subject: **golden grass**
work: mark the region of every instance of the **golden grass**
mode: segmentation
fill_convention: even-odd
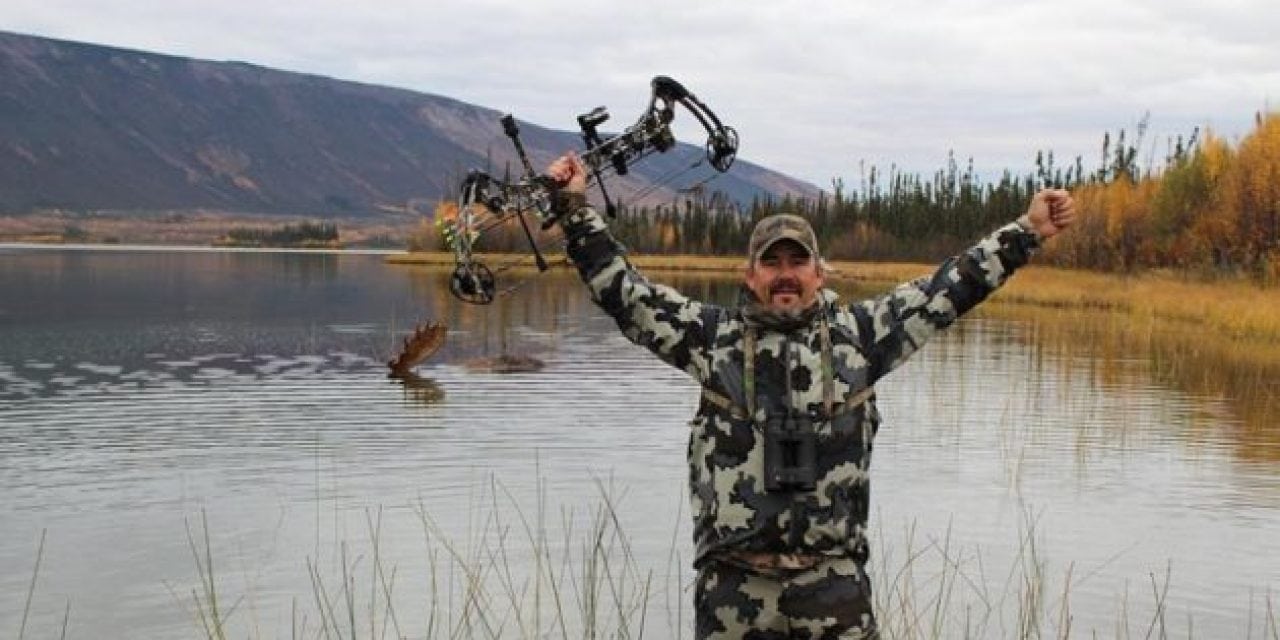
[[[1088,272],[1032,267],[1017,275],[996,297],[999,301],[1048,307],[1107,310],[1128,315],[1137,324],[1161,321],[1192,327],[1219,337],[1273,340],[1280,338],[1280,292],[1240,280],[1194,281],[1164,273],[1151,272],[1130,276],[1119,276]]]
[[[1087,343],[1095,356],[1095,372],[1105,377],[1113,376],[1123,363],[1141,357],[1155,380],[1193,395],[1225,398],[1240,423],[1227,434],[1237,456],[1245,460],[1274,462],[1280,459],[1280,448],[1275,445],[1275,421],[1280,375],[1280,291],[1236,279],[1198,281],[1165,272],[1120,275],[1032,266],[1021,270],[978,311],[984,315],[1032,322],[1036,344],[1070,352]],[[878,270],[864,270],[891,284],[929,271],[926,265],[881,265]],[[1215,430],[1205,436],[1221,440],[1225,433]]]
[[[1149,272],[1136,275],[1120,275],[1034,266],[1030,266],[1020,271],[992,300],[999,302],[1043,307],[1105,310],[1130,316],[1135,322],[1168,321],[1196,326],[1220,336],[1268,340],[1280,339],[1280,291],[1258,286],[1243,280],[1198,281],[1163,272]],[[887,286],[930,273],[934,265],[907,263],[874,263],[839,261],[831,263],[834,282],[849,281]],[[744,258],[733,256],[630,255],[632,262],[641,269],[658,272],[670,271],[736,274],[744,268]],[[452,265],[454,256],[443,251],[390,255],[387,261],[399,264]],[[513,256],[490,256],[492,263],[498,263]]]

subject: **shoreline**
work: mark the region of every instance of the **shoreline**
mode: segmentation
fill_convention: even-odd
[[[357,247],[331,248],[272,247],[268,246],[258,247],[175,244],[128,244],[106,243],[61,243],[0,241],[0,251],[9,250],[48,250],[126,252],[192,252],[215,253],[219,252],[234,253],[272,253],[378,255],[390,255],[404,252],[400,249],[382,249]]]
[[[1130,274],[1095,272],[1032,264],[1019,270],[1009,283],[993,294],[992,302],[1055,309],[1091,310],[1118,313],[1140,322],[1165,322],[1178,325],[1197,325],[1220,336],[1236,339],[1280,340],[1280,297],[1274,290],[1241,278],[1210,279],[1165,271],[1148,271]],[[937,265],[920,263],[832,261],[831,281],[889,286],[931,274]],[[642,270],[654,272],[694,272],[735,276],[745,267],[745,258],[736,256],[628,255],[628,259]],[[391,265],[454,266],[453,254],[444,252],[389,253],[387,263]],[[484,254],[479,257],[495,262],[517,258],[523,254]],[[562,259],[551,264],[568,268]]]
[[[1008,285],[993,294],[992,303],[1052,309],[1111,312],[1145,324],[1162,323],[1175,326],[1198,326],[1220,338],[1280,341],[1280,298],[1274,287],[1269,288],[1239,277],[1224,276],[1215,279],[1168,271],[1147,271],[1129,274],[1086,271],[1034,264],[1021,269]],[[162,251],[382,255],[386,264],[408,266],[451,267],[455,264],[452,252],[407,252],[402,249],[350,248],[341,249],[224,247],[181,244],[54,243],[0,242],[0,250],[57,250],[135,252],[157,252]],[[873,287],[888,287],[933,273],[936,265],[923,263],[831,261],[833,283],[850,283]],[[692,273],[737,277],[745,266],[745,258],[737,256],[670,255],[631,255],[627,257],[643,271],[659,273]],[[479,254],[480,258],[492,264],[528,258],[529,254]],[[566,260],[561,256],[549,261],[554,268],[570,269]],[[516,265],[517,269],[533,271],[532,262]]]
[[[627,258],[639,268],[653,271],[719,273],[727,275],[738,275],[746,266],[746,257],[732,256],[627,254]],[[872,281],[897,281],[903,277],[910,278],[930,272],[935,266],[921,263],[889,262],[831,261],[832,277],[841,280]],[[453,266],[456,262],[451,252],[433,251],[429,252],[405,252],[388,255],[387,263],[400,265]],[[503,253],[476,254],[482,262],[499,263],[513,259],[526,258],[531,254]],[[549,260],[552,266],[568,267],[564,260]]]

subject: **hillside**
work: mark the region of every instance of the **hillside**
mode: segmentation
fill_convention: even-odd
[[[239,62],[214,62],[0,32],[0,214],[21,214],[39,210],[141,212],[200,210],[354,218],[389,211],[421,211],[453,190],[467,169],[488,166],[499,172],[514,157],[498,123],[501,112],[440,96],[270,69]],[[740,160],[731,171],[705,185],[743,203],[762,195],[817,195],[816,187]],[[701,140],[642,162],[614,191],[625,195],[701,157]],[[582,147],[576,134],[520,123],[527,148],[536,163],[544,163],[563,150]],[[649,202],[670,202],[674,191],[712,173],[704,166],[677,183],[647,196]],[[616,116],[630,118],[620,104]]]

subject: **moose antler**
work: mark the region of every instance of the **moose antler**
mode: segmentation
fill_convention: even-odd
[[[416,325],[412,335],[404,339],[400,354],[394,359],[389,361],[390,377],[405,378],[410,375],[413,367],[432,355],[443,346],[447,333],[447,328],[443,323],[433,322]]]

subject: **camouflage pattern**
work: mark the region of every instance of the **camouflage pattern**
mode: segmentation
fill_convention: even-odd
[[[781,240],[788,239],[798,243],[812,256],[819,257],[817,237],[808,221],[801,217],[791,214],[776,214],[763,219],[753,228],[748,247],[748,255],[752,261],[758,261],[771,246]]]
[[[874,618],[871,609],[870,582],[862,566],[852,559],[832,557],[810,569],[781,571],[766,574],[729,563],[710,561],[700,569],[695,586],[695,638],[716,640],[812,638],[817,639],[870,639],[876,637]]]
[[[788,553],[846,559],[860,566],[868,559],[869,470],[874,438],[882,421],[870,388],[882,377],[902,364],[932,336],[984,299],[1030,257],[1039,242],[1015,222],[1000,228],[960,255],[944,262],[933,275],[900,285],[877,298],[849,304],[824,289],[808,323],[780,330],[754,322],[739,308],[727,308],[695,301],[664,285],[651,283],[632,267],[595,212],[584,206],[564,220],[568,249],[596,303],[615,320],[626,337],[692,377],[704,388],[704,398],[690,425],[688,448],[689,481],[697,567],[718,566],[728,552]],[[817,478],[814,490],[765,491],[761,424],[770,416],[796,409],[811,419],[817,440]],[[743,392],[746,332],[754,332],[753,403]],[[826,411],[823,387],[833,388],[837,402],[861,395],[868,399],[844,411]],[[705,580],[714,587],[699,593],[722,594],[726,588],[714,572]],[[824,345],[830,351],[830,380],[822,371]],[[821,327],[829,326],[829,346],[824,344]],[[733,408],[708,400],[721,395]]]

